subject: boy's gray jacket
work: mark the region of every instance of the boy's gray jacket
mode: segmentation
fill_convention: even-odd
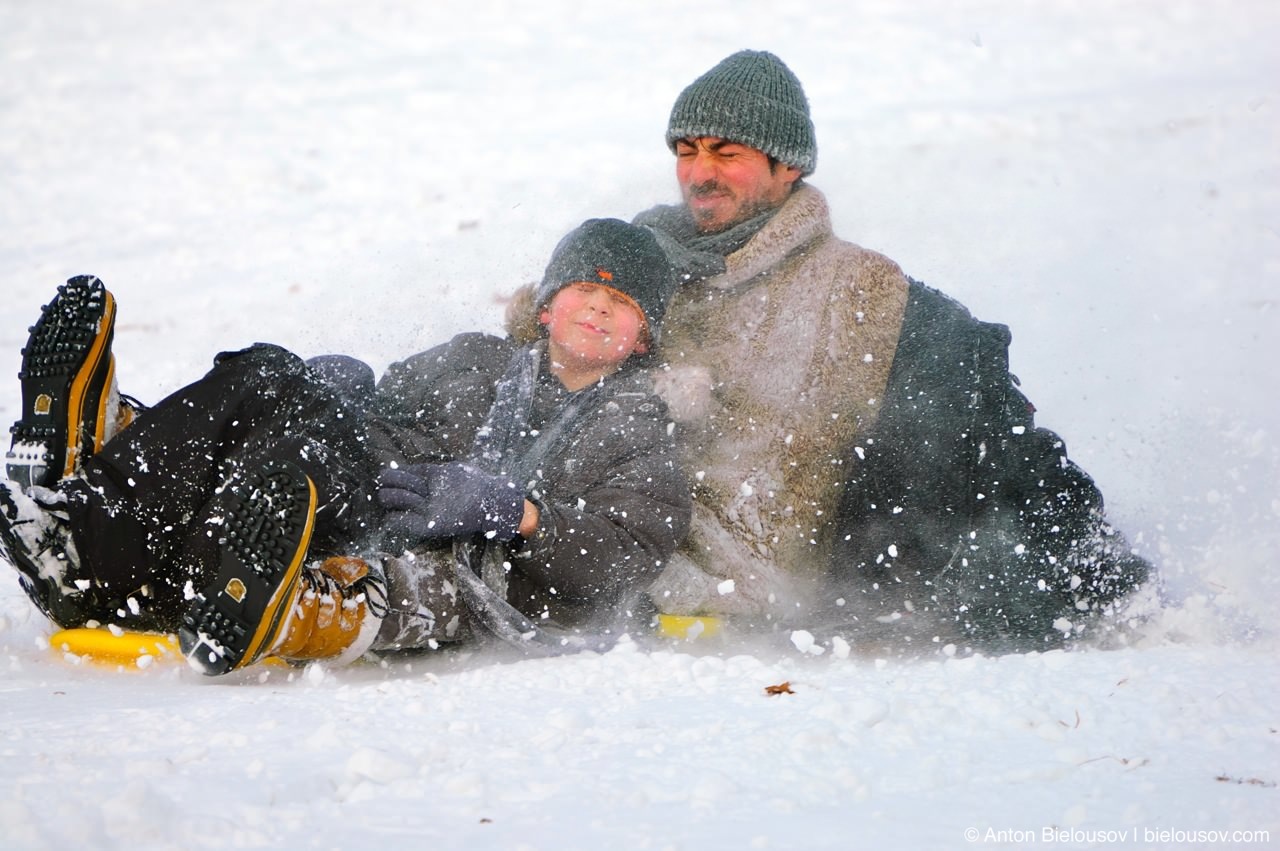
[[[1034,643],[1058,640],[1145,576],[1146,567],[1102,519],[1102,498],[1053,433],[1038,428],[1007,367],[1008,329],[975,320],[960,304],[906,277],[890,259],[833,236],[826,200],[815,188],[802,184],[753,238],[725,258],[724,273],[683,284],[668,312],[655,383],[676,421],[695,497],[692,531],[650,593],[661,610],[672,612],[709,612],[805,623],[832,617],[866,634],[892,625],[918,635]],[[636,217],[643,224],[663,221],[659,208]]]
[[[573,395],[575,412],[539,463],[523,477],[527,495],[540,507],[537,532],[505,553],[513,568],[507,578],[507,601],[535,620],[544,616],[568,626],[615,617],[629,592],[640,592],[658,575],[688,528],[690,499],[686,478],[679,465],[665,404],[655,395],[645,371],[628,367]],[[379,383],[369,422],[370,445],[381,464],[434,462],[473,457],[477,435],[494,407],[498,388],[537,378],[518,366],[539,361],[537,350],[486,334],[470,333],[390,366]],[[496,469],[515,476],[521,455],[530,447],[546,449],[546,443],[521,442],[522,433],[504,438],[516,466],[497,464]],[[500,432],[506,421],[493,423],[486,432]],[[490,462],[476,457],[477,463],[494,468]]]

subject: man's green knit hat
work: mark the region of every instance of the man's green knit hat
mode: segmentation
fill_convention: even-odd
[[[799,79],[779,58],[768,52],[743,50],[729,56],[689,85],[678,97],[672,111],[666,136],[667,144],[674,150],[677,140],[704,136],[722,138],[756,148],[784,164],[797,168],[807,177],[816,167],[817,145],[808,103]]]

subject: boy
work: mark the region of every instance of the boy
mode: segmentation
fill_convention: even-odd
[[[383,471],[379,498],[387,513],[383,526],[394,544],[413,546],[419,585],[393,582],[392,610],[374,647],[416,647],[461,636],[468,614],[447,590],[468,579],[466,570],[454,575],[455,561],[484,568],[486,582],[527,619],[577,628],[596,626],[602,617],[627,608],[658,573],[686,530],[691,509],[687,482],[677,462],[663,404],[652,393],[641,358],[656,343],[662,318],[677,281],[649,231],[614,220],[591,220],[565,238],[556,249],[535,296],[544,337],[531,345],[470,333],[388,368],[370,406],[369,438],[386,461],[408,465]],[[405,559],[388,560],[389,575],[397,573]],[[458,501],[458,493],[481,494],[477,499]],[[438,462],[469,457],[468,464]]]
[[[376,389],[325,362],[312,369],[286,350],[264,345],[218,356],[212,372],[145,412],[116,402],[110,349],[115,303],[96,278],[74,278],[44,310],[23,353],[23,417],[15,426],[8,481],[0,484],[0,544],[34,602],[62,627],[109,623],[132,629],[177,631],[191,665],[211,676],[240,668],[268,655],[297,660],[354,658],[370,648],[418,647],[463,633],[422,601],[448,601],[449,544],[479,536],[460,551],[491,550],[511,567],[490,578],[525,615],[574,624],[608,612],[657,573],[687,527],[689,499],[660,406],[633,358],[651,346],[676,280],[650,232],[615,220],[591,220],[561,240],[541,284],[545,339],[526,347],[471,333],[392,367]],[[113,437],[117,410],[132,412],[134,421]],[[384,544],[404,556],[385,558]]]

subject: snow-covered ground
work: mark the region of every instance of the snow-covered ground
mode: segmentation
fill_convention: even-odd
[[[334,670],[267,667],[214,683],[173,662],[123,672],[63,657],[9,575],[0,582],[0,847],[33,848],[645,848],[1280,847],[1280,628],[1280,405],[1280,7],[1275,2],[823,0],[610,3],[260,1],[194,5],[151,0],[0,2],[0,377],[0,422],[17,417],[19,350],[40,307],[69,275],[98,273],[119,298],[116,351],[123,390],[150,401],[203,373],[215,351],[269,339],[303,352],[351,351],[378,366],[469,328],[498,328],[501,295],[537,275],[560,234],[590,215],[628,216],[677,192],[661,134],[674,95],[715,61],[743,46],[778,52],[807,85],[821,148],[814,183],[828,194],[840,235],[891,255],[903,268],[1014,330],[1013,365],[1040,414],[1103,487],[1112,516],[1162,568],[1166,606],[1131,648],[993,657],[893,652],[796,646],[786,636],[681,644],[641,637],[606,654],[526,661],[493,649]]]

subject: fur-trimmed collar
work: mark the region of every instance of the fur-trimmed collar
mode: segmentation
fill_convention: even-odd
[[[744,246],[726,258],[726,272],[705,280],[705,285],[719,289],[729,289],[751,280],[777,265],[780,260],[807,247],[817,240],[832,235],[829,210],[825,197],[819,190],[807,184],[798,187],[757,235]]]

